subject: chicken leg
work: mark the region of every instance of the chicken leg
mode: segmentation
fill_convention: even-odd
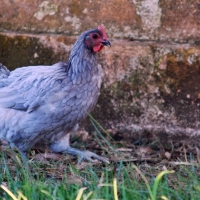
[[[70,139],[70,133],[69,133],[65,135],[59,140],[57,142],[50,145],[50,148],[53,152],[58,153],[60,152],[78,156],[78,163],[83,162],[81,161],[86,160],[92,162],[96,159],[109,164],[109,160],[96,154],[92,152],[86,150],[84,151],[74,148],[70,147],[69,141]]]

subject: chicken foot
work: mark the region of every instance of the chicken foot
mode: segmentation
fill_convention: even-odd
[[[70,133],[68,133],[55,143],[51,144],[50,147],[51,150],[56,153],[60,152],[78,156],[78,163],[80,163],[84,160],[91,161],[89,162],[94,162],[95,159],[99,160],[105,163],[109,163],[108,159],[107,159],[96,154],[92,152],[85,150],[84,151],[74,148],[70,147],[69,141],[70,139]]]

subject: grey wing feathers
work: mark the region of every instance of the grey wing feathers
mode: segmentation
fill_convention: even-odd
[[[51,66],[32,66],[19,68],[10,73],[10,76],[6,79],[8,79],[9,84],[4,87],[0,88],[0,107],[9,108],[30,112],[34,110],[40,106],[44,104],[45,99],[47,95],[53,91],[60,89],[59,86],[61,84],[56,84],[59,80],[64,78],[64,73],[59,73],[64,71],[60,62],[56,64]]]

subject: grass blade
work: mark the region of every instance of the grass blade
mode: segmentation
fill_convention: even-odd
[[[18,200],[16,196],[5,186],[4,185],[0,185],[1,188],[14,200]]]
[[[78,194],[75,200],[80,200],[83,194],[84,190],[88,189],[86,187],[82,187],[84,188],[79,189]]]
[[[113,185],[114,195],[114,199],[117,200],[118,200],[118,196],[117,192],[118,194],[117,189],[117,181],[115,177],[113,180]]]
[[[157,196],[157,191],[159,183],[161,179],[165,174],[174,173],[174,171],[173,170],[169,171],[170,170],[166,170],[161,172],[157,175],[157,176],[154,183],[153,188],[153,200],[156,200]]]

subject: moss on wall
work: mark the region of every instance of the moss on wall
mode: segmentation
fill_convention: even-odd
[[[4,64],[6,66],[11,70],[12,70],[18,67],[30,65],[47,65],[52,64],[58,61],[59,59],[59,55],[55,53],[53,49],[49,47],[48,48],[39,42],[39,39],[34,37],[19,36],[11,37],[4,35],[0,35],[0,62]]]

